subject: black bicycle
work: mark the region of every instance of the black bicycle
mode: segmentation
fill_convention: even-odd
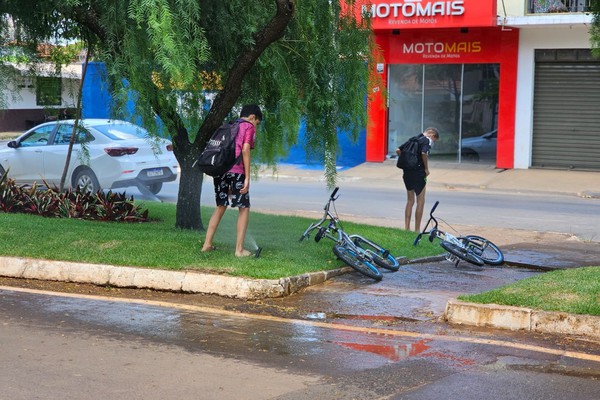
[[[418,234],[414,242],[415,247],[419,242],[423,235],[428,235],[431,243],[437,237],[440,241],[440,246],[448,252],[447,259],[452,262],[457,266],[461,259],[477,266],[489,265],[496,266],[504,264],[504,257],[502,251],[493,243],[483,237],[475,235],[455,236],[439,229],[437,220],[433,215],[440,201],[436,201],[430,212],[430,217],[422,232]],[[431,230],[428,230],[430,224],[432,224]]]
[[[382,275],[377,266],[393,271],[399,271],[400,265],[396,258],[386,249],[374,242],[360,235],[354,234],[350,235],[343,230],[341,223],[335,211],[335,205],[336,195],[339,189],[337,186],[331,194],[324,208],[325,211],[323,217],[319,221],[312,223],[300,237],[300,241],[310,237],[311,232],[316,230],[315,241],[319,242],[322,238],[326,237],[334,241],[333,251],[336,256],[358,272],[378,281],[382,279]],[[334,203],[334,212],[331,212],[330,207]]]

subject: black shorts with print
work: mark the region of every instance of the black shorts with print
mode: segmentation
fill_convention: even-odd
[[[244,186],[245,174],[238,174],[229,172],[221,176],[214,177],[214,183],[216,206],[227,206],[231,203],[231,207],[248,208],[250,207],[250,199],[249,192],[241,195],[240,191]]]

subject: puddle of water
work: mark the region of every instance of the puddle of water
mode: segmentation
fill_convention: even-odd
[[[334,344],[354,350],[366,352],[378,355],[386,358],[394,362],[421,354],[430,348],[426,343],[430,340],[421,340],[415,343],[401,344],[386,344],[366,343],[334,342]]]

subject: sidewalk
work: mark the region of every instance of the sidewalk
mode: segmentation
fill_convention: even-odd
[[[600,198],[600,172],[590,171],[557,170],[539,169],[518,169],[502,170],[490,165],[448,163],[443,162],[430,162],[430,175],[428,179],[428,185],[438,187],[451,188],[476,189],[517,193],[540,193],[574,195],[581,197]],[[364,163],[348,169],[343,169],[337,173],[340,182],[350,182],[359,183],[369,186],[387,185],[392,181],[402,181],[402,171],[395,167],[395,160],[391,159],[381,163]],[[275,175],[266,169],[259,174],[264,177],[275,176],[279,179],[308,180],[324,180],[323,169],[304,165],[286,164],[280,164]]]

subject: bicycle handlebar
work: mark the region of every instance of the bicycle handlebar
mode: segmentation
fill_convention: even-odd
[[[434,212],[439,204],[439,201],[436,201],[432,208],[430,212],[430,217],[422,231],[421,231],[415,239],[413,243],[414,246],[418,245],[419,242],[423,234],[430,233],[433,231],[437,231],[438,227],[438,223],[436,219],[433,215]],[[429,226],[433,221],[433,226],[431,230],[429,231],[427,230]],[[431,236],[429,240],[433,240]]]
[[[331,194],[330,197],[331,200],[335,200],[336,199],[335,196],[337,193],[339,189],[339,187],[335,187],[335,188]]]
[[[430,212],[430,216],[433,217],[433,214],[435,210],[439,204],[439,201],[436,201]]]

